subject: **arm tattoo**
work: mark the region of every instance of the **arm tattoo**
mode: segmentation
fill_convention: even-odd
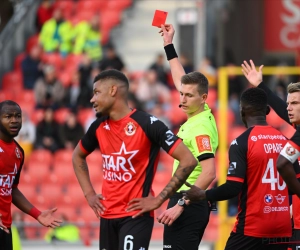
[[[88,172],[89,172],[88,169],[88,168],[87,164],[85,160],[83,160],[79,165],[79,166],[83,171]]]
[[[176,171],[170,181],[167,185],[162,191],[159,195],[164,200],[166,200],[174,194],[184,183],[193,170],[194,170],[195,166],[191,166],[180,169],[183,168],[179,165]]]

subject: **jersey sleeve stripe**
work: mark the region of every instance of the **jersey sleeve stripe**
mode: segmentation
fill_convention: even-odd
[[[300,151],[300,146],[293,142],[294,141],[289,140],[288,143],[290,143],[293,147],[299,151]]]
[[[179,140],[177,140],[169,151],[168,154],[171,155],[179,144],[182,142],[180,138]]]
[[[235,177],[227,176],[227,180],[232,181],[234,181],[242,183],[244,182],[244,179],[243,178]]]
[[[87,151],[83,146],[81,141],[80,139],[79,144],[80,148],[84,153],[88,154],[91,153]]]

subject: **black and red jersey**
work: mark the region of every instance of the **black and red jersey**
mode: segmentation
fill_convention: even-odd
[[[19,182],[20,174],[22,167],[24,159],[24,153],[22,148],[14,141],[8,143],[0,140],[0,212],[2,215],[1,219],[3,223],[6,227],[10,227],[12,222],[11,212],[12,194],[12,188],[17,186]]]
[[[255,126],[250,128],[232,142],[229,151],[229,158],[230,164],[227,179],[231,181],[235,181],[243,183],[242,190],[239,195],[239,202],[237,220],[234,227],[233,232],[255,237],[291,237],[291,223],[290,219],[288,189],[286,185],[277,171],[276,166],[276,162],[280,152],[288,140],[277,130],[270,126]],[[295,171],[299,172],[299,167]]]
[[[114,121],[106,117],[98,118],[91,126],[80,142],[81,148],[84,152],[88,153],[92,152],[95,148],[99,147],[103,158],[103,164],[99,163],[100,168],[102,164],[103,174],[103,180],[102,193],[105,198],[102,202],[107,209],[102,216],[104,218],[119,218],[136,214],[136,211],[130,212],[124,211],[128,206],[128,202],[134,198],[147,197],[152,190],[151,188],[158,162],[159,151],[161,147],[170,154],[172,153],[181,140],[177,137],[159,120],[156,117],[141,111],[134,110],[121,120]]]

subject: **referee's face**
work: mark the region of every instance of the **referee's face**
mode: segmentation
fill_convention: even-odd
[[[300,92],[295,92],[293,93],[289,93],[287,96],[287,109],[290,122],[296,124],[296,125],[300,125]]]
[[[113,105],[114,99],[111,92],[111,87],[110,80],[100,80],[94,83],[93,96],[90,102],[93,104],[93,107],[97,115],[98,116],[105,115],[109,115],[110,110]]]
[[[181,85],[180,94],[180,101],[181,109],[186,113],[188,117],[191,117],[203,111],[203,107],[205,103],[206,97],[207,99],[207,94],[203,94],[201,95],[199,94],[197,84],[183,84]]]

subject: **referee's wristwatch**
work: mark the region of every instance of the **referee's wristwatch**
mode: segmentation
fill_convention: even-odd
[[[178,200],[177,204],[182,207],[184,208],[188,206],[185,204],[185,199],[182,198]]]

